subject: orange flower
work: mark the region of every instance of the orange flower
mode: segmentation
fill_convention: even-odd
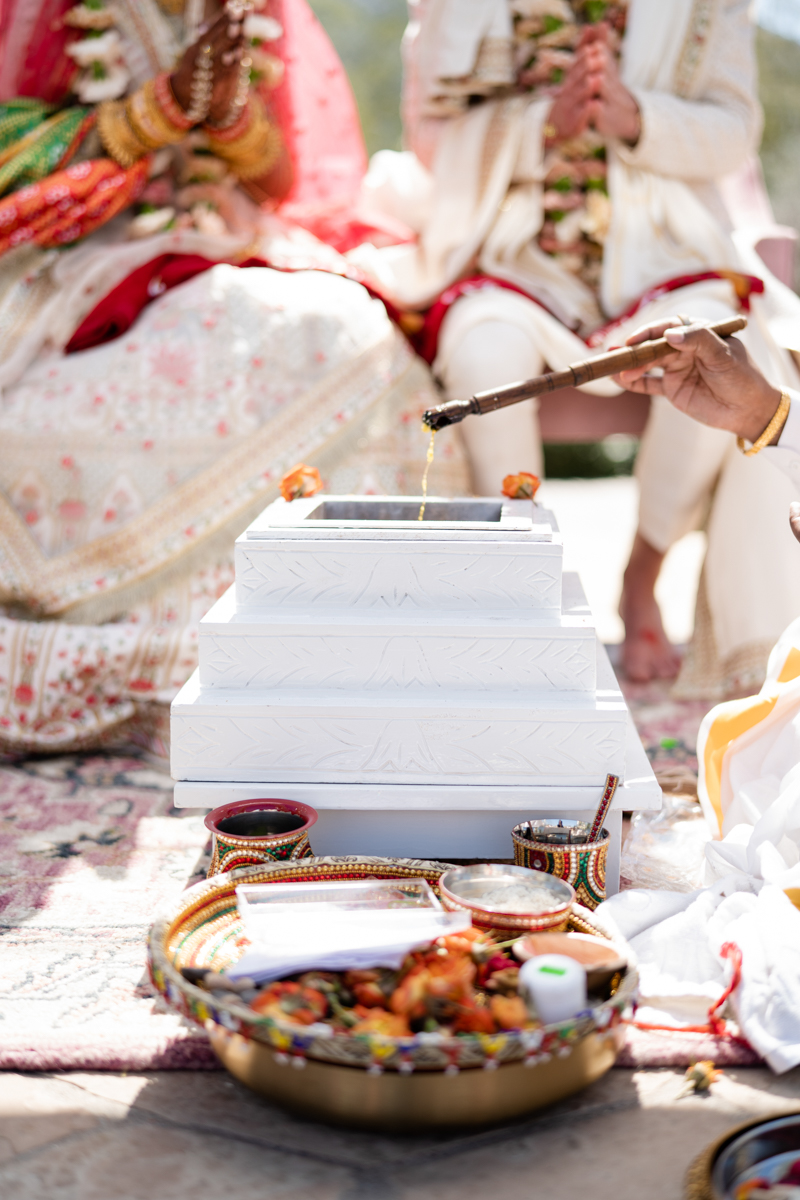
[[[502,494],[510,499],[533,499],[540,485],[539,477],[527,472],[520,472],[515,475],[508,475],[503,479]]]
[[[445,935],[436,940],[436,946],[443,948],[449,952],[462,953],[469,953],[475,944],[486,943],[493,946],[491,939],[488,934],[473,925],[457,934]]]
[[[491,1013],[498,1026],[505,1030],[522,1028],[529,1022],[529,1015],[525,1004],[519,996],[510,996],[496,995],[491,998],[490,1005]]]
[[[314,496],[323,486],[319,471],[315,468],[302,463],[296,465],[283,476],[280,485],[281,496],[288,502],[299,498]]]
[[[422,1017],[426,1014],[428,1003],[449,1003],[462,1001],[470,996],[476,969],[471,959],[465,956],[451,955],[426,962],[420,962],[406,975],[392,995],[389,1006],[394,1013],[404,1015],[410,1019]]]
[[[470,1032],[491,1034],[497,1031],[494,1017],[489,1008],[477,1004],[473,1001],[469,1001],[461,1006],[457,1016],[452,1025],[453,1032]]]
[[[409,1036],[411,1031],[407,1021],[404,1016],[377,1009],[372,1009],[369,1016],[361,1020],[351,1028],[351,1033],[355,1035],[364,1034],[375,1034],[390,1037],[402,1037]]]
[[[252,1000],[251,1007],[263,1015],[282,1020],[303,1025],[309,1025],[321,1020],[325,1017],[328,1007],[327,997],[315,988],[303,986],[293,981],[273,983]]]

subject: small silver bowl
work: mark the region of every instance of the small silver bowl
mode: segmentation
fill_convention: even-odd
[[[450,869],[443,874],[439,882],[440,894],[444,907],[451,911],[462,909],[470,911],[474,926],[486,929],[500,929],[524,933],[547,930],[566,930],[576,895],[572,886],[559,878],[523,867],[499,864],[482,864]],[[518,888],[522,884],[528,884],[544,896],[541,906],[533,910],[511,899],[507,902],[493,895],[491,900],[485,899],[486,895]]]
[[[589,822],[570,819],[562,819],[556,820],[552,819],[530,820],[517,829],[519,834],[534,842],[558,845],[587,845],[591,826]]]
[[[800,1159],[800,1112],[754,1124],[723,1145],[715,1157],[711,1174],[711,1195],[714,1200],[733,1200],[740,1186],[756,1176],[762,1176],[777,1184],[794,1162]],[[754,1200],[760,1194],[756,1189],[753,1193]]]

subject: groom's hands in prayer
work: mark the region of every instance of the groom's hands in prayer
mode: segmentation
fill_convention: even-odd
[[[552,141],[578,136],[590,126],[604,136],[626,141],[632,145],[638,140],[641,129],[641,120],[637,101],[620,80],[617,61],[610,45],[608,27],[601,23],[583,29],[574,61],[567,74],[549,112],[547,122],[555,131]]]
[[[628,338],[626,344],[633,345],[646,340],[664,337],[675,349],[675,353],[659,361],[663,374],[650,374],[650,367],[643,367],[620,373],[615,379],[622,387],[635,392],[666,395],[675,407],[703,424],[730,431],[752,442],[756,441],[770,423],[780,404],[782,392],[770,384],[752,363],[742,342],[735,337],[723,339],[712,332],[700,321],[687,324],[688,318],[674,318],[641,328]],[[780,435],[779,430],[770,444],[776,444]]]

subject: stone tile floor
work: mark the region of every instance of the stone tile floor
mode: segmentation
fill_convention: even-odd
[[[17,1200],[165,1200],[217,1196],[230,1200],[479,1200],[490,1195],[500,1200],[681,1200],[684,1174],[693,1157],[729,1128],[752,1117],[800,1108],[800,1068],[780,1078],[761,1068],[727,1070],[708,1095],[678,1098],[684,1082],[680,1071],[614,1071],[584,1092],[539,1116],[494,1130],[424,1137],[394,1137],[342,1130],[296,1119],[264,1102],[223,1073],[166,1072],[141,1074],[73,1073],[58,1075],[6,1074],[0,1078],[0,1195]]]

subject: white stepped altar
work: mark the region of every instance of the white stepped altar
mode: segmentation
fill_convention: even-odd
[[[622,811],[660,807],[660,793],[594,625],[577,576],[562,573],[562,542],[553,514],[529,501],[430,499],[424,522],[417,521],[420,499],[317,496],[289,504],[276,500],[236,542],[236,582],[200,623],[200,666],[172,705],[172,763],[176,805],[213,807],[232,800],[265,797],[304,800],[321,813],[311,841],[316,853],[366,853],[427,858],[512,856],[511,826],[532,816],[588,817],[595,809],[609,771],[622,779],[606,824],[611,836],[608,865],[609,894],[617,889]]]

